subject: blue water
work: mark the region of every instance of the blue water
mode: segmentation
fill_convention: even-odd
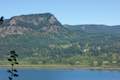
[[[36,69],[27,69],[25,70],[19,70],[19,77],[14,80],[120,80],[120,72],[118,71],[100,70],[102,71],[98,70],[48,70],[42,69],[44,70],[40,69],[42,70]],[[8,72],[7,74],[6,69],[0,69],[0,80],[8,80],[7,78],[8,76]]]

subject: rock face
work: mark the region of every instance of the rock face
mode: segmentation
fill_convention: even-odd
[[[33,14],[27,15],[15,16],[9,19],[5,20],[5,23],[4,24],[0,26],[0,36],[4,36],[12,34],[22,34],[26,32],[34,31],[45,32],[50,33],[48,32],[56,33],[60,31],[61,31],[61,30],[63,27],[61,23],[55,18],[55,16],[49,13],[45,13],[43,14]]]
[[[32,31],[32,30],[24,27],[18,26],[6,26],[2,28],[0,28],[0,36],[4,37],[8,35],[15,35],[13,34],[17,35],[15,34],[21,35],[26,32]]]

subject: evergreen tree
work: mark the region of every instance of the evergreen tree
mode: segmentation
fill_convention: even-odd
[[[0,21],[0,25],[3,24],[4,20],[4,18],[5,17],[1,16]]]
[[[18,73],[17,68],[16,70],[15,65],[19,64],[17,60],[18,56],[14,50],[13,51],[9,51],[11,52],[7,55],[9,55],[8,60],[10,63],[11,67],[7,72],[10,74],[8,78],[10,79],[8,80],[13,80],[14,78],[20,76],[16,73]]]

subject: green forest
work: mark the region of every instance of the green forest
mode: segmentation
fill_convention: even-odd
[[[75,65],[95,66],[106,66],[119,67],[120,65],[120,25],[116,26],[98,25],[62,25],[62,24],[58,22],[56,18],[55,18],[54,22],[53,19],[49,18],[54,16],[51,14],[45,13],[47,14],[37,15],[24,15],[16,17],[13,17],[9,20],[5,20],[4,24],[0,26],[0,65],[6,65],[8,64],[7,59],[7,54],[8,54],[10,50],[15,50],[19,57],[18,59],[20,64],[32,64],[36,65],[53,64]],[[42,17],[44,22],[39,22],[37,23],[41,23],[36,26],[35,27],[34,21],[30,22],[26,22],[31,19],[31,18],[36,20],[40,17]],[[11,23],[10,24],[11,20],[15,20],[16,24]],[[49,20],[53,21],[52,23],[51,21]],[[18,33],[22,32],[21,33],[21,34]],[[46,27],[43,26],[48,26]]]

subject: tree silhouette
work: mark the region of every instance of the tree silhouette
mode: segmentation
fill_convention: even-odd
[[[11,68],[8,70],[7,71],[10,75],[8,77],[9,80],[13,80],[14,78],[20,76],[16,73],[18,72],[16,68],[15,69],[15,65],[19,64],[17,61],[18,56],[14,50],[13,51],[9,51],[11,52],[7,55],[9,55],[8,60],[10,62]]]
[[[1,16],[0,21],[0,25],[3,24],[4,20],[4,18],[5,17]]]

